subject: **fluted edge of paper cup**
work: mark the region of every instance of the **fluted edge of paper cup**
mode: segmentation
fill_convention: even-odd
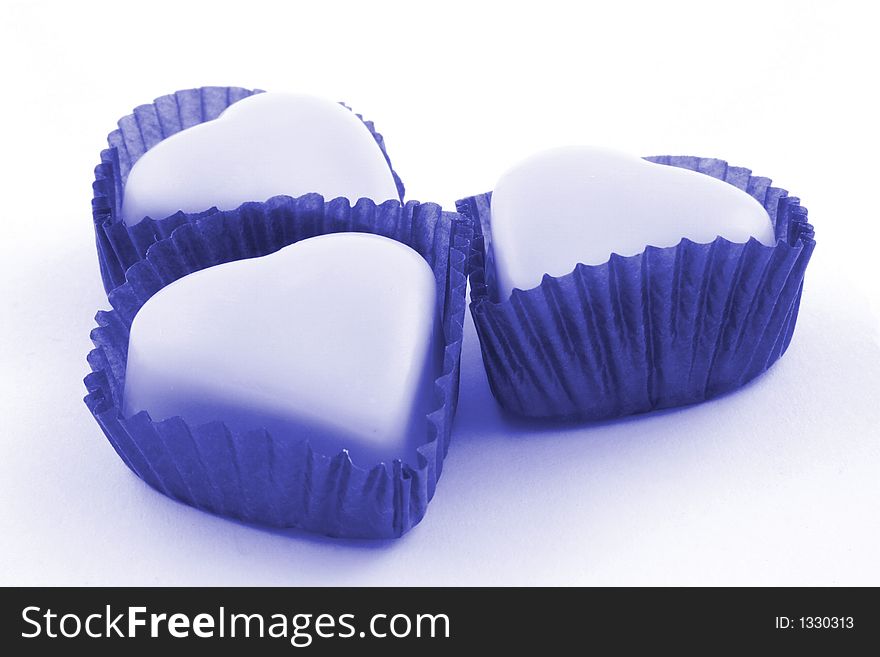
[[[399,538],[422,519],[436,488],[448,448],[458,396],[461,348],[466,300],[466,270],[473,230],[471,222],[432,203],[387,201],[379,206],[363,198],[352,207],[346,199],[323,200],[318,194],[309,194],[298,198],[276,197],[262,203],[247,203],[232,211],[214,211],[186,219],[170,236],[155,243],[142,260],[126,271],[126,282],[109,293],[112,310],[98,312],[91,336],[95,347],[87,357],[92,371],[84,380],[88,392],[84,401],[119,456],[137,476],[162,493],[200,509],[254,523],[285,528],[298,528],[329,536],[359,538]],[[334,455],[320,454],[295,437],[275,436],[262,429],[244,433],[233,431],[221,421],[195,425],[178,416],[155,422],[146,411],[127,418],[121,412],[130,324],[138,310],[157,290],[192,272],[225,262],[266,255],[309,236],[348,231],[367,232],[389,237],[411,246],[427,260],[435,274],[445,343],[442,371],[434,382],[434,404],[427,418],[425,439],[417,449],[417,463],[379,463],[368,470],[353,464],[346,450]]]
[[[795,328],[806,269],[815,246],[815,233],[799,200],[771,184],[771,180],[718,159],[687,156],[660,156],[645,158],[656,163],[698,171],[727,182],[750,194],[764,206],[775,226],[776,244],[768,247],[753,239],[737,244],[720,237],[707,244],[683,239],[674,247],[647,247],[641,254],[625,257],[613,253],[606,263],[593,266],[578,264],[571,273],[558,277],[546,275],[539,286],[529,290],[515,289],[508,300],[499,299],[495,285],[491,235],[491,192],[457,201],[458,212],[474,221],[473,251],[470,259],[471,309],[480,342],[484,364],[493,394],[505,410],[521,416],[598,420],[699,402],[736,389],[768,369],[788,348]]]
[[[140,106],[118,121],[118,128],[108,135],[109,147],[101,152],[100,161],[94,172],[92,211],[102,281],[107,293],[125,282],[125,271],[143,257],[151,244],[170,235],[186,217],[196,216],[195,213],[174,215],[172,219],[147,219],[129,228],[121,218],[123,192],[129,172],[140,157],[162,140],[182,130],[217,118],[229,105],[262,91],[233,87],[202,87],[178,91],[158,98],[151,103]],[[376,130],[374,123],[355,113],[372,135],[380,149],[394,179],[402,203],[406,188],[393,168],[386,147],[383,135]],[[340,103],[352,112],[348,105]]]

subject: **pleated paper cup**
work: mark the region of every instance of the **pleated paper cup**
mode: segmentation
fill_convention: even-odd
[[[132,114],[119,119],[118,129],[108,135],[109,148],[101,152],[100,163],[95,169],[93,188],[92,213],[101,274],[105,289],[108,293],[125,282],[125,273],[127,269],[145,257],[147,249],[155,242],[168,237],[183,222],[198,217],[196,213],[179,213],[167,218],[148,218],[132,226],[127,226],[120,215],[126,182],[132,167],[147,151],[166,138],[185,129],[217,118],[229,105],[262,91],[230,87],[203,87],[180,91],[158,98],[152,103],[137,107]],[[377,132],[373,123],[356,114],[375,139],[393,175],[402,202],[405,190],[402,181],[392,167],[386,150],[383,136]],[[262,202],[267,199],[251,199]]]
[[[787,350],[794,332],[806,269],[815,245],[813,227],[807,222],[807,210],[785,190],[771,186],[771,181],[717,159],[682,156],[647,157],[655,163],[695,170],[727,182],[752,195],[765,207],[774,225],[777,244],[768,247],[753,239],[745,243],[732,243],[720,237],[702,245],[683,238],[674,248],[647,247],[641,254],[625,257],[613,254],[607,263],[594,266],[576,264],[570,274],[558,277],[546,275],[538,287],[528,290],[515,289],[509,299],[500,299],[495,282],[492,239],[491,192],[458,201],[458,210],[476,224],[471,274],[471,309],[481,344],[483,360],[493,394],[504,409],[521,416],[599,420],[703,401],[737,388],[764,372]]]
[[[216,211],[178,218],[178,227],[167,237],[158,241],[126,273],[124,282],[109,294],[112,311],[99,312],[92,338],[96,348],[87,356],[92,371],[86,378],[86,404],[121,459],[139,477],[158,491],[192,506],[226,516],[275,527],[298,528],[337,537],[384,538],[400,536],[422,520],[436,487],[447,451],[458,395],[460,358],[465,305],[466,276],[473,232],[471,222],[434,204],[386,202],[378,206],[363,198],[353,208],[345,198],[325,202],[318,194],[309,194],[298,198],[276,197],[261,203],[247,203],[232,211]],[[275,435],[258,427],[244,433],[232,430],[220,420],[196,425],[181,417],[154,420],[146,411],[125,418],[122,403],[130,327],[138,310],[158,290],[189,273],[225,262],[263,256],[308,237],[344,231],[366,232],[392,238],[413,248],[425,258],[436,276],[438,312],[442,318],[444,355],[442,369],[434,383],[433,405],[426,417],[424,436],[416,436],[417,462],[377,463],[368,470],[354,465],[345,449],[337,454],[320,454],[298,435]]]

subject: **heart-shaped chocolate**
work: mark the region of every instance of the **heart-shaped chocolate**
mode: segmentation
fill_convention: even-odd
[[[302,240],[271,255],[214,266],[183,277],[159,291],[144,304],[132,323],[125,380],[124,407],[126,417],[146,409],[155,420],[180,415],[192,425],[222,419],[232,430],[268,429],[275,439],[308,440],[314,450],[331,456],[346,448],[355,463],[368,469],[380,461],[415,461],[414,448],[425,441],[430,392],[439,367],[435,277],[426,261],[408,246],[385,237],[362,233],[335,233]]]
[[[556,277],[570,273],[577,264],[596,265],[608,261],[612,253],[624,256],[640,254],[647,246],[670,247],[685,239],[706,244],[721,236],[733,242],[746,242],[752,237],[766,245],[774,245],[774,227],[765,209],[754,198],[724,181],[687,169],[656,164],[634,156],[599,148],[577,146],[555,149],[536,154],[507,171],[496,184],[491,199],[491,232],[498,298],[505,301],[514,288],[529,289],[539,285],[545,273]]]
[[[399,197],[397,186],[384,154],[370,132],[356,115],[338,103],[305,95],[270,92],[256,94],[232,104],[216,119],[187,128],[161,141],[143,155],[132,168],[127,179],[122,206],[122,215],[126,224],[135,225],[146,217],[161,219],[179,211],[200,212],[209,208],[232,209],[247,201],[261,201],[276,195],[298,196],[314,191],[327,198],[346,197],[353,202],[360,198],[369,198],[378,203]]]
[[[799,199],[772,185],[770,180],[717,159],[682,156],[659,156],[643,163],[639,159],[586,148],[571,148],[541,154],[510,171],[495,191],[459,200],[456,207],[480,226],[479,250],[471,274],[472,312],[492,393],[507,410],[522,416],[598,420],[698,402],[738,388],[767,369],[785,352],[793,336],[806,268],[815,245],[814,232]]]

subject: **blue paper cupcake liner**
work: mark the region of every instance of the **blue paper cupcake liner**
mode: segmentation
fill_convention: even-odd
[[[473,234],[471,222],[434,204],[386,202],[378,206],[364,198],[351,207],[345,198],[326,202],[318,194],[309,194],[298,198],[276,197],[261,203],[246,203],[234,211],[214,211],[184,218],[170,236],[155,243],[141,260],[127,270],[124,283],[108,295],[113,310],[99,313],[91,336],[96,348],[87,356],[92,372],[84,379],[88,392],[84,401],[120,457],[137,476],[164,494],[198,508],[247,521],[279,527],[299,528],[337,537],[386,538],[400,536],[421,520],[436,488],[448,446],[458,395],[460,358],[465,307],[466,273]],[[194,426],[179,416],[155,422],[146,411],[127,418],[121,412],[130,325],[143,303],[164,286],[192,272],[229,261],[266,255],[297,241],[317,235],[345,231],[369,232],[393,238],[417,250],[435,272],[445,343],[442,371],[434,385],[434,405],[426,420],[426,435],[417,452],[418,463],[380,463],[367,470],[354,465],[345,450],[335,455],[318,454],[295,436],[272,435],[263,428],[240,434],[219,421]]]
[[[130,170],[142,155],[164,139],[184,129],[217,118],[229,105],[262,91],[230,87],[204,87],[180,91],[158,98],[152,103],[137,107],[133,113],[119,120],[117,129],[108,135],[109,148],[101,152],[101,162],[95,169],[95,180],[93,184],[92,212],[102,280],[107,292],[124,283],[126,270],[145,257],[147,249],[158,240],[168,237],[178,226],[198,215],[179,213],[167,218],[148,219],[130,227],[123,222],[120,211],[125,186]],[[391,170],[402,202],[405,191],[403,183],[392,167],[382,135],[376,131],[373,122],[364,120],[361,114],[356,114],[373,136]]]
[[[571,273],[560,277],[545,276],[539,286],[526,291],[515,289],[509,299],[499,299],[494,276],[490,206],[491,192],[457,201],[458,211],[474,221],[475,235],[471,272],[471,309],[481,344],[483,358],[492,392],[504,409],[521,416],[598,420],[697,402],[734,390],[763,372],[783,354],[790,343],[797,318],[805,271],[815,245],[813,228],[807,221],[807,210],[784,190],[770,186],[771,181],[717,159],[683,156],[659,156],[645,159],[662,164],[695,170],[730,183],[761,201],[774,223],[777,245],[768,247],[753,239],[745,243],[732,243],[720,237],[705,245],[685,239],[672,248],[647,247],[643,253],[626,258],[613,253],[608,262],[597,266],[578,264]]]

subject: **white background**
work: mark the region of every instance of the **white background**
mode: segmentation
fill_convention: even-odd
[[[214,2],[5,3],[0,28],[3,217],[0,256],[0,584],[880,584],[880,372],[877,167],[878,133],[876,18],[862,12],[870,3],[659,3],[438,3]],[[604,143],[642,154],[674,153],[720,157],[763,174],[802,198],[817,229],[818,246],[809,270],[797,329],[789,352],[769,373],[739,392],[696,407],[598,425],[527,429],[501,417],[488,389],[472,324],[466,326],[460,409],[443,477],[425,520],[400,541],[344,541],[257,529],[199,512],[165,498],[142,483],[120,462],[81,401],[94,312],[108,305],[99,280],[90,213],[92,169],[115,121],[137,105],[177,89],[214,84],[306,91],[346,102],[376,122],[411,198],[451,205],[461,196],[488,190],[505,167],[536,149],[568,143]]]

